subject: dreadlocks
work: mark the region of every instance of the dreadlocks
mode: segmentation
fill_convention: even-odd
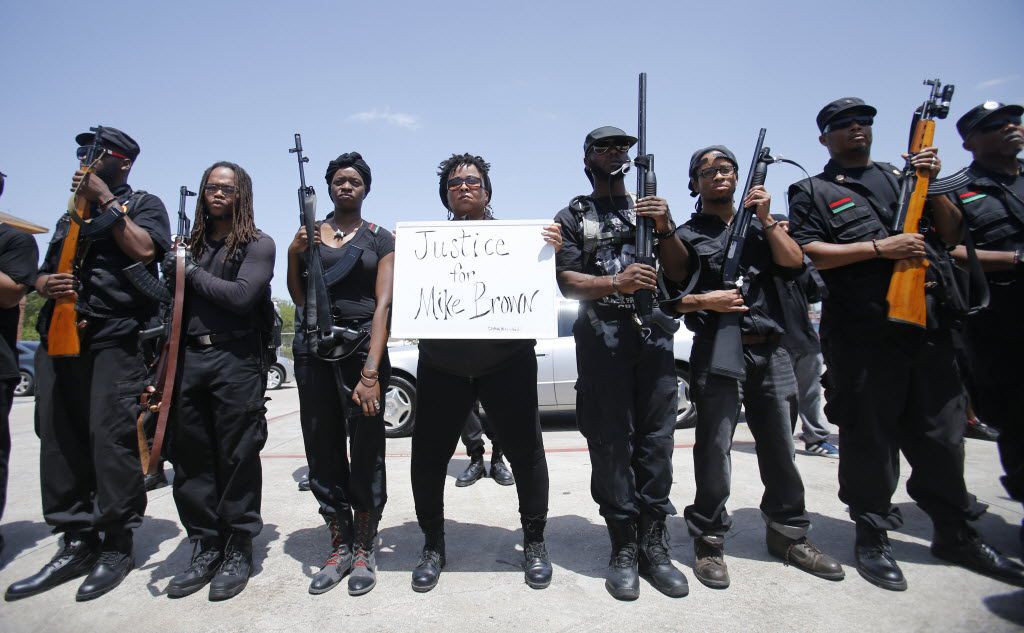
[[[213,170],[222,167],[230,169],[235,173],[237,191],[234,207],[232,211],[232,227],[226,241],[226,259],[232,257],[240,246],[253,241],[257,238],[258,230],[254,223],[252,184],[251,178],[241,166],[227,161],[219,161],[207,168],[202,177],[197,200],[194,224],[190,238],[190,243],[194,257],[198,259],[206,248],[205,240],[207,213],[204,191],[209,177]]]
[[[483,185],[488,195],[488,199],[492,199],[492,187],[489,175],[490,165],[480,156],[466,153],[462,154],[453,154],[447,159],[441,162],[438,167],[439,185],[439,195],[444,206],[448,209],[447,188],[447,182],[451,174],[460,166],[475,166],[483,178]],[[486,216],[491,216],[491,209],[489,201],[485,210]]]

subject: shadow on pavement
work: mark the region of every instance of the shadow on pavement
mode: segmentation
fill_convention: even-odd
[[[177,537],[182,531],[177,522],[146,516],[141,526],[134,531],[135,558],[138,569],[146,569],[145,565],[154,554],[158,552],[161,544],[166,541]]]
[[[264,524],[262,531],[253,541],[253,547],[252,560],[253,564],[252,571],[252,576],[255,576],[262,572],[262,566],[267,557],[270,544],[278,539],[280,536],[277,526],[273,524]]]
[[[315,527],[305,528],[293,531],[286,536],[283,547],[283,551],[302,565],[303,573],[310,578],[320,569],[320,565],[325,561],[330,550],[330,535],[326,526],[322,524]]]
[[[983,603],[991,613],[1003,619],[1020,626],[1024,626],[1024,590],[1019,590],[1014,592],[987,597],[983,599]]]
[[[4,524],[0,530],[4,539],[3,553],[0,557],[0,569],[4,568],[10,562],[23,552],[33,549],[37,544],[51,536],[51,528],[46,523],[22,520]]]

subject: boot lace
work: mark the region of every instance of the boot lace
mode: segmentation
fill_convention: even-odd
[[[197,542],[194,547],[192,559],[186,571],[188,573],[203,574],[220,557],[220,553],[219,549],[209,547],[203,548],[201,543]]]
[[[422,567],[430,565],[440,569],[441,565],[441,556],[439,552],[428,547],[424,547],[416,567]]]
[[[664,525],[658,522],[653,522],[648,530],[645,546],[645,552],[650,563],[655,565],[670,564],[671,560],[668,553],[669,537],[667,530],[664,529]]]
[[[225,552],[225,559],[220,570],[222,574],[235,576],[240,574],[244,559],[244,553],[238,548],[229,546]]]
[[[330,566],[338,564],[340,558],[349,554],[350,548],[346,543],[341,543],[333,548],[323,566],[324,567]]]
[[[543,542],[528,542],[525,546],[525,555],[528,560],[538,559],[547,560],[548,556],[545,543]]]
[[[637,555],[637,546],[634,542],[624,545],[612,554],[611,564],[616,567],[623,568],[628,568],[636,565]]]
[[[121,562],[126,556],[124,553],[116,550],[106,550],[101,552],[98,561],[101,564],[105,564],[109,566],[114,566]]]

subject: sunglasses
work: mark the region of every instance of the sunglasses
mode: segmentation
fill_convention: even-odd
[[[613,149],[618,153],[628,153],[628,152],[632,145],[629,143],[619,143],[607,142],[605,143],[597,143],[592,146],[592,150],[597,154],[603,154]]]
[[[977,126],[977,130],[983,132],[987,133],[996,131],[1002,128],[1008,124],[1017,125],[1021,125],[1022,119],[1018,116],[1011,116],[998,119],[997,120],[987,121]]]
[[[237,191],[237,187],[230,185],[223,185],[210,183],[204,186],[204,192],[213,194],[217,192],[218,190],[222,192],[226,195],[234,195]]]
[[[873,117],[860,115],[862,116],[852,116],[837,118],[827,124],[824,132],[830,132],[850,127],[855,123],[862,127],[869,127],[873,125]]]
[[[98,149],[100,156],[107,155],[113,156],[120,159],[130,160],[128,156],[119,153],[106,148],[100,147]],[[76,149],[76,156],[79,161],[84,161],[88,156],[89,151],[91,150],[91,146],[81,146]]]
[[[724,176],[729,176],[736,173],[736,167],[730,164],[719,166],[706,168],[697,172],[700,177],[707,179],[713,178],[716,174],[720,174]]]
[[[479,189],[483,183],[482,179],[474,176],[469,176],[465,177],[456,177],[448,179],[447,184],[448,190],[456,190],[464,185],[469,189]]]

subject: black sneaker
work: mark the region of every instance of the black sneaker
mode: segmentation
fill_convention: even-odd
[[[224,550],[223,561],[220,567],[210,583],[209,600],[216,601],[229,599],[239,594],[245,587],[252,571],[252,541],[249,535],[234,534],[230,538]]]
[[[967,420],[965,432],[965,437],[987,441],[997,441],[999,434],[997,430],[975,417]]]
[[[193,555],[190,563],[186,569],[174,576],[167,588],[167,597],[172,598],[179,598],[187,596],[197,591],[210,582],[216,574],[223,560],[223,554],[219,540],[210,540],[206,541],[197,541],[194,546]]]

